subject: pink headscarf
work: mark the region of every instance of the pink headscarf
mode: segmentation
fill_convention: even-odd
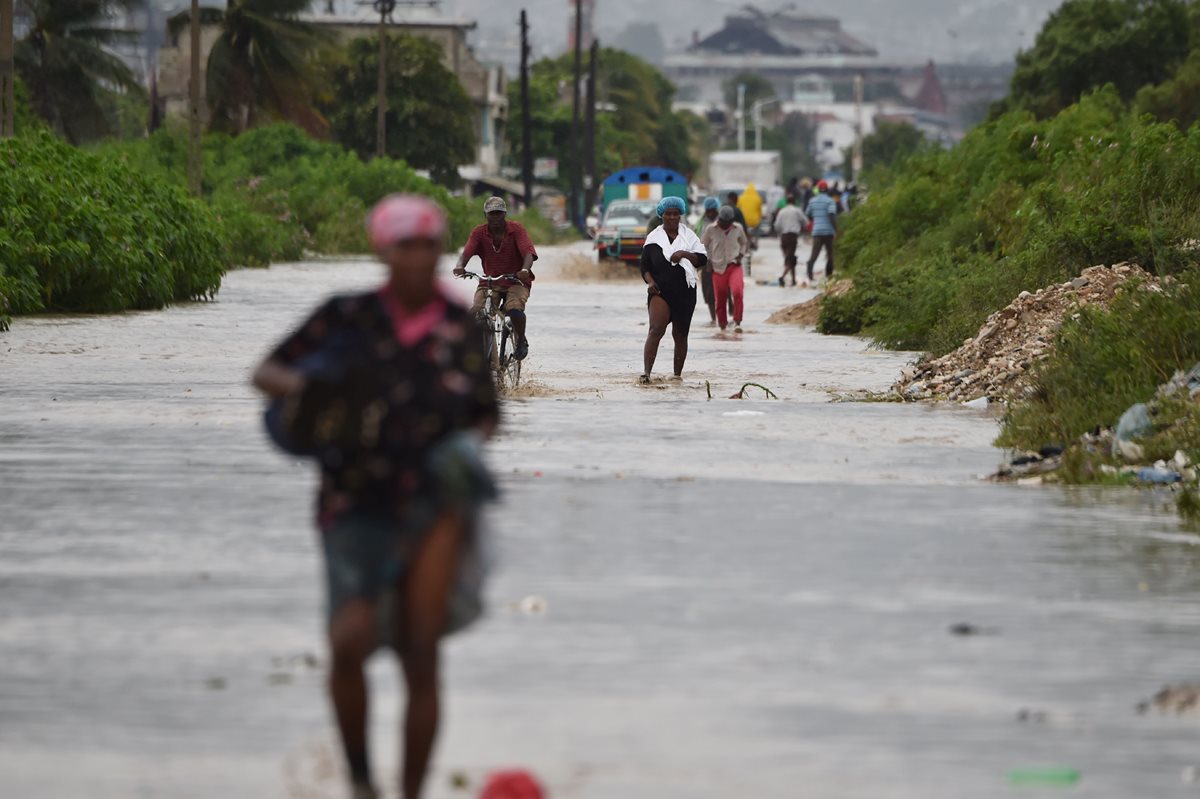
[[[443,240],[447,230],[447,221],[445,213],[439,205],[425,197],[416,195],[394,194],[381,199],[368,215],[367,226],[370,244],[377,251],[401,241],[416,239]]]

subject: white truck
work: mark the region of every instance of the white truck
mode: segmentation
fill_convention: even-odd
[[[731,190],[742,191],[751,183],[755,184],[756,189],[765,196],[767,190],[781,183],[781,153],[777,151],[719,151],[711,154],[709,161],[709,182],[713,192],[721,192]]]

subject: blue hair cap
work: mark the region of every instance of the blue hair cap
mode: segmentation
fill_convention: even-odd
[[[713,196],[709,196],[704,201],[704,207],[705,211],[712,210],[718,210],[720,206],[719,200]]]
[[[681,198],[672,196],[664,198],[658,203],[656,210],[657,214],[660,218],[664,215],[666,211],[673,208],[679,210],[681,214],[686,214],[686,204]]]

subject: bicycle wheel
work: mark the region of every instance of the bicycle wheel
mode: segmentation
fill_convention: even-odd
[[[506,324],[501,334],[497,374],[498,385],[502,388],[510,390],[517,388],[520,378],[521,362],[512,356],[512,343],[513,339],[511,326]]]

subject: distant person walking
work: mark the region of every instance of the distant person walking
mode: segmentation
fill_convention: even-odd
[[[644,372],[639,381],[648,385],[660,343],[669,325],[672,329],[674,344],[674,377],[681,378],[688,351],[688,336],[696,303],[697,269],[703,269],[708,260],[706,251],[695,233],[680,221],[687,207],[680,197],[668,197],[660,201],[656,210],[663,221],[662,225],[651,232],[646,240],[641,257],[641,273],[647,285],[649,328],[644,350]]]
[[[786,198],[785,204],[776,214],[774,222],[774,228],[780,237],[780,242],[784,257],[784,270],[779,280],[779,285],[784,286],[786,277],[791,276],[791,285],[796,286],[795,270],[798,262],[796,254],[800,236],[806,229],[808,222],[808,218],[796,204],[796,197],[789,194]]]
[[[709,326],[715,326],[717,320],[714,303],[715,299],[713,281],[712,262],[709,258],[700,275],[702,294],[710,314]],[[716,197],[709,197],[704,200],[704,214],[697,222],[694,229],[698,237],[702,237],[707,228],[717,223],[720,204]]]
[[[726,197],[726,205],[733,208],[735,212],[735,221],[741,226],[748,238],[750,234],[750,229],[747,225],[746,218],[739,206],[739,194],[735,191],[729,191]]]
[[[330,662],[329,687],[355,799],[377,798],[368,757],[368,687],[363,668],[381,645],[395,649],[409,690],[403,725],[402,797],[420,799],[439,721],[439,650],[442,637],[473,618],[458,582],[465,559],[475,550],[477,513],[494,488],[477,452],[498,421],[497,402],[480,332],[470,311],[451,297],[435,279],[448,230],[444,210],[424,197],[393,195],[378,203],[368,220],[371,245],[388,269],[388,282],[374,290],[331,298],[275,349],[254,373],[254,385],[273,400],[267,419],[272,438],[291,454],[309,456],[320,464],[317,517],[324,556]]]
[[[735,333],[740,333],[744,306],[744,287],[743,260],[749,249],[749,242],[740,226],[735,223],[732,207],[726,206],[720,210],[717,224],[707,228],[701,241],[708,256],[708,262],[713,272],[717,320],[721,330],[725,331],[728,325],[727,300],[732,298]]]
[[[809,203],[805,213],[812,221],[812,232],[813,242],[812,249],[807,265],[807,275],[810,282],[814,281],[814,266],[822,250],[826,251],[826,261],[825,274],[827,279],[833,275],[834,267],[834,243],[837,233],[837,219],[838,207],[833,198],[828,195],[828,183],[822,179],[817,185],[817,193]]]

